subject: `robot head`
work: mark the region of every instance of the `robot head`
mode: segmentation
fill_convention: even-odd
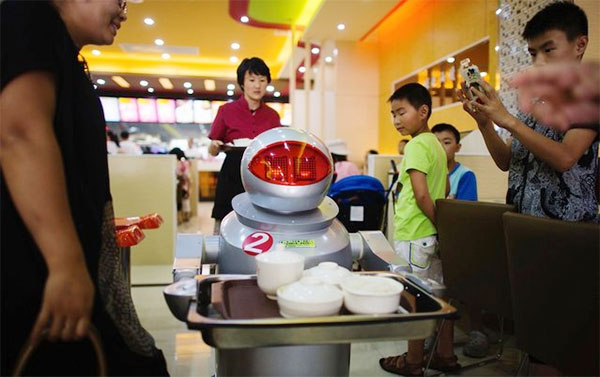
[[[294,212],[305,211],[317,208],[326,195],[332,180],[333,168],[333,163],[328,150],[324,143],[312,134],[295,128],[281,127],[266,131],[258,136],[246,149],[242,158],[241,167],[242,183],[253,204],[277,212]]]

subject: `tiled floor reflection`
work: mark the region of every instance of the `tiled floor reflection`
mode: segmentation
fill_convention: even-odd
[[[162,294],[163,287],[133,287],[132,294],[138,315],[143,326],[153,335],[158,348],[162,349],[166,359],[169,372],[173,376],[212,376],[214,372],[214,358],[212,349],[203,342],[199,331],[189,331],[185,324],[177,320],[169,311]]]

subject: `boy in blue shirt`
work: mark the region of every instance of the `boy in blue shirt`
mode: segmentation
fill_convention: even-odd
[[[460,140],[460,133],[453,125],[445,123],[441,123],[434,126],[431,131],[435,135],[442,145],[447,155],[447,167],[449,172],[450,188],[450,193],[447,199],[452,199],[478,201],[477,192],[477,186],[475,174],[467,167],[459,163],[455,159],[455,154],[460,151],[461,147]]]
[[[409,83],[396,90],[389,99],[394,126],[404,136],[410,135],[412,139],[407,143],[401,164],[399,181],[402,187],[395,209],[395,222],[394,245],[396,253],[403,257],[410,265],[414,274],[423,278],[430,278],[441,281],[441,262],[437,256],[437,232],[435,224],[435,200],[447,197],[449,189],[446,154],[438,140],[430,131],[428,124],[432,105],[431,96],[425,87],[416,83]],[[402,355],[387,357],[379,360],[380,366],[386,371],[402,375],[415,376],[423,376],[424,352],[424,340],[410,340],[408,344],[408,352]],[[446,372],[460,368],[452,346],[453,332],[453,321],[446,321],[440,335],[440,342],[430,365],[434,369]]]

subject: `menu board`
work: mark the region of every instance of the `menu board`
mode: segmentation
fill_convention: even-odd
[[[103,109],[105,121],[110,122],[119,122],[120,120],[119,107],[119,103],[118,98],[112,97],[100,97],[100,99]]]
[[[156,103],[155,99],[140,98],[136,101],[138,102],[138,106],[140,121],[143,122],[156,123],[158,120]]]
[[[177,123],[194,123],[194,113],[193,100],[182,100],[178,99],[176,102],[175,114]]]
[[[128,98],[120,97],[119,102],[120,120],[124,122],[139,122],[139,117],[137,104],[137,100],[134,98]]]
[[[175,123],[176,120],[175,115],[175,100],[167,99],[157,99],[157,104],[158,122],[163,123]]]
[[[194,112],[194,122],[200,124],[211,124],[214,120],[211,107],[211,102],[207,100],[195,100],[193,108]]]
[[[106,122],[134,122],[157,123],[192,123],[209,125],[212,124],[221,106],[227,103],[226,101],[195,100],[179,99],[163,99],[118,97],[100,97]],[[272,108],[279,114],[282,125],[291,125],[291,105],[288,103],[270,102],[266,105]]]

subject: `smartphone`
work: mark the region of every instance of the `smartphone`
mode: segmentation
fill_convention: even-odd
[[[466,94],[470,100],[476,100],[481,103],[477,96],[472,93],[471,88],[474,88],[482,92],[483,90],[482,84],[482,80],[479,69],[475,64],[471,64],[469,57],[460,62],[460,71],[462,76],[465,81],[465,90]]]

